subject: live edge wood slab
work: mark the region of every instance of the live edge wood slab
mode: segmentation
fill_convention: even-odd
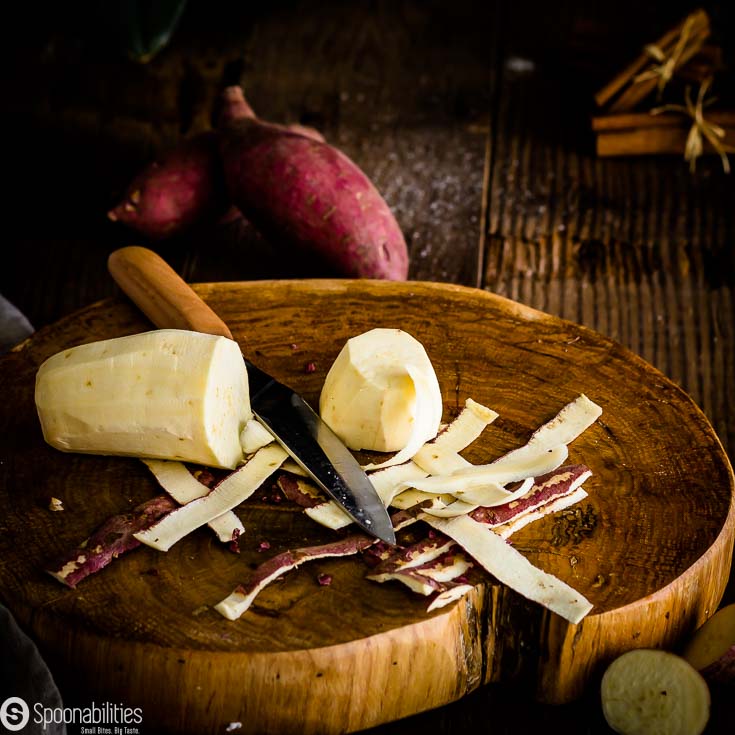
[[[229,722],[242,722],[242,733],[334,733],[362,729],[453,701],[486,682],[534,680],[536,697],[549,702],[569,701],[595,682],[607,662],[627,648],[672,646],[714,612],[727,580],[735,525],[732,470],[714,431],[692,400],[658,371],[616,343],[592,331],[482,291],[449,285],[326,280],[204,284],[195,288],[233,330],[247,356],[316,403],[326,372],[347,338],[377,326],[403,328],[426,345],[442,386],[447,421],[454,416],[469,396],[495,409],[501,416],[465,454],[473,462],[487,461],[526,440],[531,431],[582,391],[604,408],[602,418],[571,446],[570,459],[590,466],[589,497],[579,507],[585,521],[552,516],[524,528],[512,541],[534,563],[568,582],[595,603],[593,613],[574,627],[489,579],[458,603],[427,615],[424,600],[399,586],[366,582],[364,565],[354,559],[314,562],[268,587],[239,621],[229,623],[211,608],[269,554],[328,539],[330,533],[294,510],[266,505],[258,496],[238,509],[246,528],[240,556],[227,550],[201,529],[163,554],[141,547],[69,591],[42,572],[45,562],[83,540],[102,520],[157,493],[155,483],[138,460],[63,454],[44,444],[33,403],[34,373],[44,358],[74,344],[147,330],[151,325],[124,299],[102,301],[42,330],[0,361],[4,400],[0,415],[0,597],[33,636],[54,667],[74,675],[80,686],[98,698],[142,708],[145,730],[185,733],[221,733]],[[51,496],[63,499],[64,512],[48,510]],[[316,583],[322,572],[333,576],[330,587]]]

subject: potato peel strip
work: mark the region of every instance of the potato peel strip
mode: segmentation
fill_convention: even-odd
[[[527,444],[506,454],[489,464],[466,466],[446,475],[434,475],[409,486],[424,492],[457,492],[490,483],[505,484],[548,472],[560,466],[568,456],[567,445],[595,422],[602,412],[600,407],[583,394],[568,404],[552,419],[534,432]]]
[[[349,556],[369,547],[376,542],[374,538],[359,534],[322,545],[284,552],[264,562],[256,571],[247,585],[241,585],[215,606],[216,610],[229,620],[236,620],[249,608],[256,597],[268,584],[287,572],[296,568],[305,562],[319,559]]]
[[[499,581],[528,599],[537,602],[572,623],[578,623],[592,610],[592,605],[585,597],[558,578],[536,567],[491,529],[467,516],[445,519],[440,519],[425,515],[424,520],[435,529],[452,538],[479,564]]]
[[[210,493],[210,489],[195,478],[183,463],[175,461],[143,459],[144,464],[148,467],[162,488],[180,505],[185,505]],[[217,535],[219,540],[224,543],[228,543],[243,533],[245,529],[240,520],[233,511],[228,511],[207,524]]]
[[[515,456],[511,457],[517,450],[505,455],[492,464],[471,466],[465,470],[459,470],[449,475],[435,475],[417,481],[404,483],[403,488],[411,488],[430,493],[456,493],[459,498],[462,491],[487,489],[518,481],[523,481],[531,477],[545,474],[558,468],[568,457],[568,449],[564,444],[551,450],[544,449],[537,453],[535,449],[522,458]],[[504,462],[506,456],[511,459]],[[492,495],[489,502],[494,502]]]
[[[390,506],[397,495],[402,493],[406,502],[410,497],[412,502],[399,503],[396,507],[406,508],[426,500],[427,496],[417,496],[402,491],[414,480],[421,480],[432,472],[450,472],[459,467],[472,466],[456,453],[465,448],[478,438],[484,429],[498,417],[497,413],[471,399],[467,399],[465,406],[456,418],[432,441],[424,444],[416,455],[416,459],[421,461],[422,467],[414,460],[376,470],[370,473],[369,478],[385,506]],[[351,522],[348,516],[335,501],[331,500],[306,511],[313,520],[333,530],[343,528]],[[304,474],[302,469],[290,460],[286,460],[282,468],[291,472],[298,467],[296,474]]]
[[[208,523],[245,500],[272,474],[279,468],[287,456],[286,452],[278,445],[268,445],[260,450],[245,464],[222,480],[208,495],[193,501],[171,512],[160,521],[146,530],[135,535],[136,539],[158,550],[166,551],[175,543],[197,528]]]

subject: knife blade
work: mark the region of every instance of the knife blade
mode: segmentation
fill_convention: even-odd
[[[395,533],[388,513],[371,482],[352,454],[301,396],[254,365],[243,355],[248,373],[253,413],[291,456],[331,498],[367,533],[388,543],[395,544]],[[160,256],[146,248],[131,246],[116,250],[108,258],[108,268],[113,278],[125,293],[157,327],[186,329],[233,338],[229,328]]]

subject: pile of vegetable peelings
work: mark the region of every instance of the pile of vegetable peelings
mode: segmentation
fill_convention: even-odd
[[[569,445],[601,416],[601,408],[584,395],[579,395],[533,433],[525,444],[484,464],[473,465],[460,454],[498,418],[496,412],[470,399],[453,422],[443,426],[441,390],[429,358],[419,341],[399,330],[376,329],[349,339],[325,378],[319,406],[322,418],[350,449],[387,453],[390,458],[364,467],[398,531],[412,524],[420,540],[393,547],[349,528],[352,520],[305,476],[250,411],[247,373],[237,344],[228,338],[178,330],[161,330],[73,347],[49,358],[39,369],[36,384],[36,405],[46,441],[61,451],[140,457],[165,492],[129,511],[112,517],[46,569],[55,578],[71,588],[142,543],[163,552],[204,525],[235,552],[244,528],[235,510],[275,476],[280,497],[301,507],[314,522],[340,532],[331,543],[290,550],[267,559],[214,607],[229,621],[240,618],[267,584],[310,560],[358,555],[365,562],[367,581],[400,584],[426,598],[429,612],[459,599],[472,588],[467,575],[486,573],[576,625],[591,611],[593,605],[569,585],[531,564],[508,540],[519,528],[586,498],[583,485],[592,473],[583,463],[568,461]],[[401,230],[383,198],[359,167],[312,128],[259,121],[238,86],[223,91],[216,129],[192,137],[139,173],[108,217],[153,240],[162,240],[203,224],[246,218],[266,239],[308,252],[344,276],[406,280],[409,254]],[[735,682],[735,604],[720,610],[696,632],[682,658],[664,650],[632,650],[618,658],[608,668],[600,686],[603,711],[610,726],[619,733],[702,733],[709,719],[710,697],[707,682]],[[53,498],[49,510],[63,510],[62,502]]]
[[[405,545],[388,545],[361,532],[350,532],[351,519],[317,488],[250,412],[247,370],[236,343],[224,337],[180,330],[160,330],[72,347],[47,359],[38,370],[35,399],[46,442],[63,451],[140,457],[164,491],[130,511],[109,518],[76,547],[46,567],[56,580],[72,588],[142,544],[164,552],[204,525],[234,551],[245,530],[235,510],[276,475],[278,490],[316,523],[341,532],[330,543],[287,550],[266,560],[214,606],[227,620],[238,620],[269,583],[310,560],[358,555],[365,563],[367,581],[404,585],[415,594],[427,597],[427,612],[449,604],[473,589],[466,574],[489,575],[576,625],[593,608],[589,601],[561,580],[532,565],[508,540],[520,527],[586,498],[583,482],[592,474],[584,464],[568,462],[569,445],[601,416],[601,408],[583,394],[576,397],[518,447],[484,464],[471,464],[460,453],[490,427],[498,413],[470,399],[452,422],[443,426],[441,390],[424,346],[403,330],[377,328],[348,340],[327,374],[319,402],[321,417],[350,449],[387,453],[388,458],[364,467],[398,531],[413,524],[413,539]],[[707,681],[735,681],[735,604],[720,610],[695,633],[683,657],[662,650],[630,650],[611,663],[602,680],[601,697],[605,718],[615,731],[632,735],[654,732],[700,735],[709,720],[710,696]]]
[[[326,376],[319,403],[321,417],[350,449],[389,453],[389,458],[364,468],[386,507],[393,509],[392,520],[396,531],[421,521],[427,530],[423,539],[405,547],[388,545],[360,532],[339,536],[325,545],[290,550],[267,560],[215,607],[229,621],[240,617],[268,583],[309,560],[360,554],[369,566],[368,581],[401,583],[429,600],[429,611],[462,597],[471,588],[465,573],[476,566],[575,624],[593,608],[585,598],[562,581],[534,566],[506,540],[522,526],[587,497],[582,485],[592,472],[583,464],[568,464],[568,446],[601,415],[601,408],[582,394],[534,432],[526,444],[486,464],[473,465],[460,455],[498,416],[496,412],[470,399],[453,422],[442,426],[442,397],[435,371],[422,344],[401,329],[375,329],[348,340]],[[224,544],[235,544],[245,529],[234,511],[276,473],[279,491],[315,522],[338,531],[352,522],[339,505],[325,496],[250,412],[247,370],[234,340],[184,330],[158,330],[74,347],[50,357],[38,370],[35,399],[46,442],[64,451],[141,457],[165,492],[127,513],[109,519],[82,543],[47,568],[57,580],[72,587],[141,543],[163,552],[199,528],[207,525]],[[230,471],[216,481],[209,468]]]

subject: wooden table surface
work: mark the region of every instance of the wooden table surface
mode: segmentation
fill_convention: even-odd
[[[5,156],[4,263],[0,271],[0,293],[20,307],[37,328],[116,291],[106,272],[106,257],[113,248],[142,241],[104,217],[133,173],[157,151],[210,124],[212,103],[224,82],[241,81],[255,111],[266,120],[311,124],[360,164],[391,204],[411,249],[411,279],[451,282],[483,288],[596,329],[630,347],[688,391],[710,419],[727,451],[735,452],[735,225],[735,178],[724,174],[717,158],[702,161],[693,176],[679,157],[597,160],[589,126],[593,92],[653,38],[693,7],[683,2],[614,3],[442,0],[329,1],[289,0],[221,6],[191,0],[170,45],[146,66],[127,61],[113,47],[100,24],[89,20],[89,3],[75,9],[24,10],[3,48]],[[501,733],[562,730],[569,734],[607,732],[593,690],[584,701],[560,708],[529,706],[527,692],[489,686],[450,706],[376,729],[374,733],[459,733],[471,729]],[[332,275],[311,263],[274,250],[241,224],[211,227],[154,247],[190,282]],[[709,732],[726,732],[735,710],[726,697],[716,696]],[[725,1],[711,6],[715,27],[728,28]],[[725,597],[735,601],[734,584]]]

